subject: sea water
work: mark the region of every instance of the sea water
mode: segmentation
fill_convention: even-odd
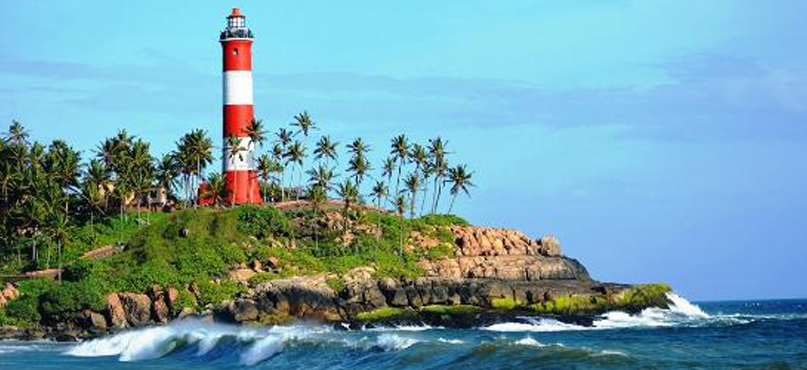
[[[647,309],[636,315],[619,312],[609,312],[595,320],[591,328],[565,323],[556,320],[525,317],[513,321],[472,329],[452,329],[424,326],[397,327],[348,331],[320,324],[309,323],[263,328],[239,327],[188,320],[166,326],[134,330],[80,343],[0,341],[0,369],[228,369],[239,368],[280,370],[293,369],[607,369],[807,369],[807,300],[784,300],[711,302],[695,305],[672,293],[669,297],[674,304],[670,309]]]

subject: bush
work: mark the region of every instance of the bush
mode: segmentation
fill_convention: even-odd
[[[187,290],[181,289],[178,294],[177,299],[172,307],[172,314],[177,315],[185,308],[189,308],[196,311],[198,307],[198,304],[195,296]]]
[[[286,236],[291,235],[292,229],[289,221],[281,211],[272,207],[245,206],[238,208],[238,230],[243,233],[254,236],[260,239],[275,236]]]
[[[428,259],[433,261],[445,258],[454,258],[455,254],[454,246],[444,243],[439,244],[439,245],[429,248],[425,252],[425,257]]]
[[[88,309],[99,312],[105,309],[105,297],[107,292],[103,283],[95,279],[86,279],[79,282],[63,282],[55,288],[44,293],[40,298],[42,312],[47,320],[59,321],[74,318],[84,309]]]
[[[197,282],[197,286],[199,289],[199,303],[202,307],[206,307],[208,305],[216,306],[225,301],[234,299],[238,293],[243,292],[244,290],[243,286],[232,280],[225,280],[218,284],[216,284],[203,280]]]
[[[40,323],[42,317],[39,312],[39,299],[37,296],[25,295],[8,303],[4,309],[5,310],[4,315],[6,320],[13,319],[9,321],[9,325],[21,326],[22,323],[31,325]]]
[[[328,286],[336,292],[338,292],[342,291],[345,287],[345,282],[341,279],[332,277],[327,280],[327,282]]]

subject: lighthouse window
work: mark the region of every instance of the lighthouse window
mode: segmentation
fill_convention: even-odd
[[[238,50],[236,47],[233,51],[234,56],[235,55],[238,55]]]

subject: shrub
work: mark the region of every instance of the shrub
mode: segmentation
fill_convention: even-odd
[[[275,236],[286,236],[291,235],[292,230],[289,221],[281,211],[272,207],[245,206],[238,209],[238,230],[246,234],[254,236],[260,239]]]
[[[41,309],[47,320],[59,321],[76,317],[83,309],[88,309],[99,312],[105,309],[105,301],[106,289],[103,283],[95,279],[86,279],[79,282],[63,282],[57,287],[46,292],[40,297]]]
[[[523,302],[515,299],[509,298],[496,298],[491,301],[491,307],[495,309],[512,309],[523,306]]]
[[[6,319],[13,319],[14,324],[9,325],[20,325],[21,323],[30,324],[36,324],[40,322],[42,317],[39,312],[39,299],[37,296],[25,295],[8,303],[4,309],[5,313]]]
[[[336,292],[338,292],[342,291],[345,287],[345,283],[342,279],[333,277],[327,280],[327,282],[328,286]]]
[[[453,258],[455,255],[455,251],[453,245],[442,243],[438,245],[430,248],[425,251],[425,257],[430,260],[437,260],[445,258]]]
[[[186,290],[180,289],[177,298],[172,307],[172,314],[177,315],[185,308],[189,308],[196,311],[198,307],[198,304],[195,296],[190,292]]]
[[[209,281],[204,280],[196,282],[199,289],[199,304],[203,307],[209,305],[216,306],[225,301],[234,299],[238,293],[243,292],[244,290],[243,286],[232,280],[225,280],[218,284],[215,284]]]

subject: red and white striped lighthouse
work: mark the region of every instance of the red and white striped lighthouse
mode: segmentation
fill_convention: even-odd
[[[253,33],[246,27],[245,18],[238,8],[233,8],[231,13],[227,18],[227,28],[221,32],[220,39],[223,52],[223,135],[224,139],[223,166],[229,198],[227,201],[233,201],[237,204],[250,203],[262,203],[253,152],[254,148],[246,132],[254,118],[253,101],[252,59],[251,48],[253,41]],[[228,144],[230,137],[238,138],[238,148],[242,148],[236,155]]]

